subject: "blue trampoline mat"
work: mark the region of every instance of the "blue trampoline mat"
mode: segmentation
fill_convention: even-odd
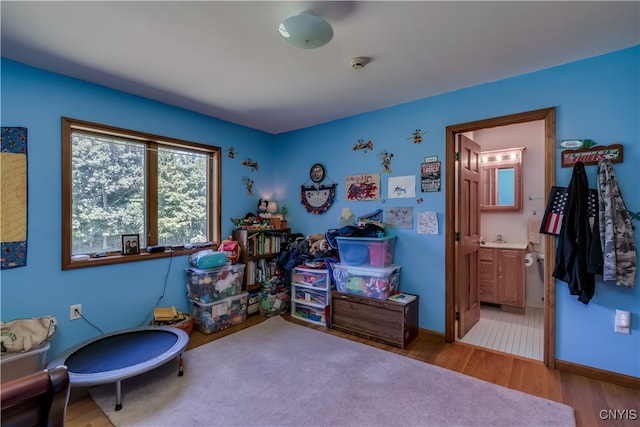
[[[162,330],[146,330],[129,332],[101,338],[78,349],[67,358],[65,363],[71,372],[79,374],[89,374],[110,371],[129,367],[146,362],[153,358],[161,355],[170,349],[178,341],[178,336],[174,333]]]

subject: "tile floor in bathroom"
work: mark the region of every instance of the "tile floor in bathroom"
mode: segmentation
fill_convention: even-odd
[[[466,343],[528,358],[539,360],[543,361],[544,311],[542,307],[527,307],[525,315],[506,312],[496,308],[482,306],[480,320],[460,341]]]

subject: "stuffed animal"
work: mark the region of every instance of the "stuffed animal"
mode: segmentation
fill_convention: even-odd
[[[222,273],[215,284],[215,289],[219,292],[223,292],[228,288],[234,285],[237,278],[238,278],[239,274],[238,272],[222,272]]]
[[[307,241],[309,245],[309,253],[313,256],[319,253],[329,251],[329,246],[327,241],[322,233],[315,233],[307,236]]]

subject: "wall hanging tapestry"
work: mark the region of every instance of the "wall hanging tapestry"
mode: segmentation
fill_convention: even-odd
[[[2,127],[0,139],[0,230],[1,252],[1,269],[6,269],[25,266],[27,257],[27,129],[22,127]]]
[[[337,185],[335,183],[328,185],[309,186],[301,185],[301,202],[310,214],[320,214],[328,210],[335,198],[335,189]]]

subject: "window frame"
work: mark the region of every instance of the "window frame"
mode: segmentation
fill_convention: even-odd
[[[158,201],[157,187],[158,183],[157,150],[158,146],[173,148],[179,147],[208,154],[208,165],[209,181],[207,198],[209,207],[208,230],[211,245],[206,248],[217,248],[221,238],[221,151],[220,147],[110,126],[66,117],[62,117],[62,270],[140,261],[193,253],[203,248],[198,246],[190,249],[167,249],[163,252],[150,253],[143,251],[134,255],[123,255],[120,251],[108,252],[105,257],[72,260],[72,133],[77,130],[100,135],[124,138],[143,143],[147,146],[146,157],[147,216],[146,221],[147,236],[139,236],[147,247],[157,245]]]

